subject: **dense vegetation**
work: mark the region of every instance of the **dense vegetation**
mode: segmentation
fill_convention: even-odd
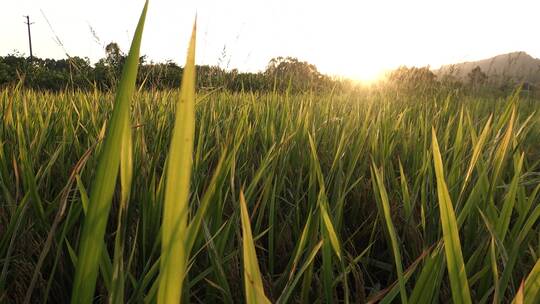
[[[540,211],[538,194],[540,147],[538,101],[513,98],[485,99],[480,96],[464,96],[399,98],[384,91],[367,91],[353,95],[305,94],[291,95],[223,92],[197,96],[196,129],[190,204],[195,211],[208,187],[215,187],[202,230],[195,242],[192,261],[184,292],[191,300],[237,302],[243,298],[242,283],[239,193],[244,188],[266,293],[271,300],[277,300],[291,287],[291,301],[310,301],[327,296],[331,299],[365,300],[379,296],[398,279],[385,219],[393,221],[409,296],[430,266],[429,298],[449,299],[450,287],[445,269],[434,163],[431,128],[435,128],[443,162],[445,180],[458,221],[462,249],[473,300],[497,298],[504,302],[512,298],[540,255],[538,216]],[[35,301],[65,302],[69,300],[86,193],[94,176],[106,121],[111,111],[112,94],[99,92],[54,94],[12,89],[1,91],[2,115],[0,161],[2,200],[0,215],[2,270],[0,294],[4,301],[17,302],[29,291]],[[154,91],[137,94],[132,107],[133,156],[133,183],[126,225],[126,297],[135,303],[152,293],[160,254],[159,237],[163,199],[163,173],[178,91]],[[328,205],[330,218],[339,239],[341,261],[324,241],[319,253],[318,241],[326,238],[320,217],[322,201]],[[109,256],[103,256],[97,295],[107,296],[112,276]],[[113,252],[119,198],[116,194],[105,240],[110,256]],[[386,191],[389,217],[383,212],[380,195]],[[32,277],[37,277],[33,290],[27,290]],[[380,174],[380,184],[373,176]]]
[[[519,93],[501,96],[431,84],[428,71],[419,69],[414,77],[398,78],[384,86],[344,91],[316,88],[261,91],[213,90],[195,94],[195,27],[192,36],[180,91],[162,89],[136,90],[140,46],[146,5],[115,92],[97,89],[51,92],[24,88],[24,82],[0,90],[0,232],[0,302],[144,303],[211,302],[284,303],[389,302],[416,303],[450,302],[537,303],[540,299],[540,126],[539,101]]]
[[[68,89],[87,90],[107,90],[116,88],[127,55],[120,50],[116,43],[110,43],[106,48],[106,56],[93,65],[87,58],[73,57],[66,59],[56,59],[26,58],[19,54],[11,54],[0,58],[0,87],[20,83],[25,87],[38,90],[60,91]],[[278,90],[282,92],[287,90],[296,92],[310,89],[315,90],[348,89],[353,85],[349,81],[342,79],[334,79],[320,73],[314,65],[291,57],[277,57],[270,60],[266,70],[259,72],[240,72],[235,69],[230,70],[216,66],[198,66],[198,87],[204,89],[224,88],[230,91],[269,91]],[[137,84],[146,89],[174,89],[179,87],[184,68],[171,61],[163,63],[146,62],[146,56],[142,56],[138,59],[140,64]]]
[[[18,85],[26,89],[57,92],[66,90],[89,91],[97,90],[104,91],[115,90],[127,56],[118,47],[115,43],[110,43],[106,48],[106,56],[93,65],[86,59],[78,57],[71,57],[67,59],[56,59],[26,58],[19,54],[11,54],[0,58],[0,88]],[[334,78],[320,73],[313,64],[290,57],[277,57],[270,60],[265,70],[260,72],[240,72],[235,69],[230,70],[216,66],[197,66],[197,89],[206,91],[217,89],[233,92],[261,92],[299,93],[307,91],[324,92],[350,92],[358,89],[359,83],[343,78]],[[512,81],[494,83],[487,81],[488,77],[478,67],[469,74],[467,81],[462,81],[450,74],[437,75],[427,67],[420,68],[403,66],[387,74],[384,80],[386,85],[407,93],[449,89],[496,95],[507,94],[520,87],[521,83]],[[163,63],[147,62],[145,56],[140,56],[139,61],[139,71],[136,82],[139,88],[147,90],[171,90],[179,87],[184,68],[171,61]],[[540,94],[537,90],[528,85],[526,89],[529,94]]]

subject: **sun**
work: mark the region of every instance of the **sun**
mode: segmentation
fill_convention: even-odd
[[[362,56],[355,56],[355,60],[349,60],[352,55],[347,53],[347,56],[339,57],[341,56],[332,56],[329,58],[325,58],[316,65],[321,67],[321,72],[346,78],[363,83],[368,84],[377,82],[383,79],[388,70],[392,70],[392,65],[388,62],[386,58],[374,56],[369,56],[369,58],[365,58]]]
[[[370,63],[360,65],[356,66],[351,66],[339,72],[345,77],[358,82],[366,84],[370,84],[375,83],[383,79],[385,74],[387,70],[382,64]]]

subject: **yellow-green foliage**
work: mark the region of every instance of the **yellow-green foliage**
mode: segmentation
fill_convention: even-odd
[[[252,304],[263,303],[270,303],[264,293],[264,288],[261,275],[259,268],[251,227],[249,214],[242,189],[240,195],[240,201],[242,233],[242,247],[243,267],[244,285],[246,296],[246,303]]]
[[[188,252],[186,248],[187,236],[188,203],[190,187],[190,180],[192,168],[192,157],[194,141],[195,119],[195,59],[196,25],[194,25],[188,51],[182,82],[180,97],[176,106],[176,114],[171,143],[167,157],[167,163],[163,214],[159,285],[158,296],[158,303],[178,303],[180,300],[183,283],[187,268]]]
[[[252,92],[234,93],[222,90],[195,92],[195,26],[192,33],[181,88],[173,91],[135,90],[139,47],[146,10],[145,5],[118,88],[115,92],[40,92],[22,89],[21,85],[0,91],[0,302],[89,303],[93,302],[132,303],[224,302],[229,303],[398,302],[422,303],[449,302],[537,303],[539,298],[540,130],[539,100],[521,99],[519,93],[505,97],[463,94],[443,89],[404,93],[383,87],[346,92],[262,93]]]

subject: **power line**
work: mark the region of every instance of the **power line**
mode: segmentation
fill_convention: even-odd
[[[34,23],[32,22],[31,24],[30,20],[29,15],[25,15],[27,16],[22,16],[27,19],[26,20],[25,24],[27,25],[28,35],[29,42],[30,56],[30,60],[33,61],[33,56],[32,45],[31,34],[30,25]]]

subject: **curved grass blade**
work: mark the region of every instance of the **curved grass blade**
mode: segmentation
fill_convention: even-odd
[[[307,254],[306,260],[303,265],[300,269],[295,275],[293,279],[286,285],[281,295],[275,303],[287,303],[290,296],[291,296],[292,292],[298,283],[303,274],[305,273],[308,268],[313,262],[316,255],[320,249],[324,241],[320,241],[312,250],[308,256]],[[291,274],[292,276],[292,271]]]
[[[482,151],[491,127],[492,116],[490,116],[483,129],[480,136],[479,136],[478,140],[474,146],[471,160],[466,173],[462,186],[460,193],[460,198],[463,193],[471,177],[473,171],[480,156]]]
[[[315,143],[311,135],[308,133],[308,138],[312,155],[312,159],[314,166],[317,179],[319,183],[320,189],[317,202],[320,208],[320,212],[321,222],[326,231],[328,235],[328,239],[330,243],[332,248],[339,260],[341,260],[341,250],[339,240],[336,232],[333,225],[332,220],[328,211],[328,199],[326,195],[326,192],[323,174],[317,154]]]
[[[341,260],[341,252],[340,245],[337,234],[335,230],[327,208],[327,204],[326,197],[321,190],[319,197],[320,205],[319,203],[321,220],[327,234],[328,239],[334,252],[339,260]]]
[[[440,215],[441,223],[443,232],[443,236],[448,272],[450,280],[453,302],[457,304],[460,303],[471,303],[471,299],[465,266],[463,260],[462,252],[459,237],[459,231],[455,214],[444,176],[442,159],[435,131],[432,127],[432,144],[434,165],[436,176]]]
[[[515,108],[512,108],[510,119],[508,123],[508,126],[499,146],[496,151],[494,157],[493,164],[494,168],[492,173],[490,189],[490,195],[494,195],[495,188],[498,181],[500,177],[503,166],[504,160],[505,158],[511,142],[513,133],[516,114],[515,113]]]
[[[405,283],[403,275],[403,270],[398,240],[394,225],[392,221],[388,196],[380,172],[373,162],[372,171],[376,181],[376,187],[375,191],[378,190],[381,200],[382,207],[387,228],[390,239],[394,257],[398,278],[398,282],[400,290],[401,302],[403,303],[407,303],[407,294],[405,288]]]
[[[209,207],[211,201],[217,189],[220,185],[220,181],[219,180],[224,171],[229,167],[229,163],[230,158],[225,157],[227,154],[227,150],[225,149],[217,165],[212,177],[206,190],[201,200],[200,206],[190,222],[187,229],[188,229],[186,240],[186,250],[188,257],[192,249],[200,229],[203,222],[203,219]]]
[[[504,242],[507,233],[510,225],[510,221],[516,204],[516,198],[523,164],[524,160],[524,154],[522,153],[516,165],[514,177],[513,177],[511,182],[507,193],[505,196],[500,216],[495,228],[498,236]]]
[[[134,89],[138,68],[140,47],[148,4],[146,0],[133,39],[129,54],[124,65],[115,101],[115,105],[101,152],[100,152],[97,170],[90,197],[90,202],[82,231],[71,301],[75,303],[91,303],[95,288],[99,265],[99,261],[103,248],[103,240],[110,208],[120,164],[120,157],[125,123],[129,118],[130,102]]]

